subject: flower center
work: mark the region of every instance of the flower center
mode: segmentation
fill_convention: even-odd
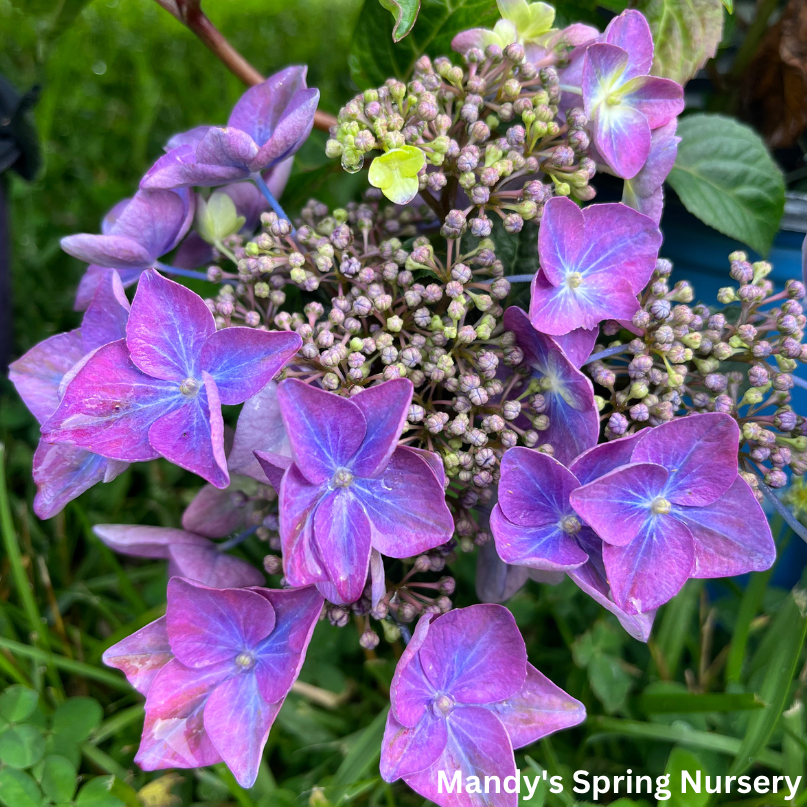
[[[245,670],[250,670],[255,664],[255,657],[250,651],[242,651],[235,659],[235,664]]]
[[[354,475],[348,468],[339,468],[334,474],[331,481],[331,487],[336,488],[347,488],[351,486],[354,480]]]
[[[447,717],[454,709],[455,701],[450,695],[442,693],[436,697],[433,702],[433,710],[436,716],[440,717],[441,716]]]
[[[198,380],[192,377],[187,377],[180,385],[180,392],[187,397],[194,397],[198,392],[201,386]]]
[[[569,535],[575,535],[580,531],[582,526],[578,518],[572,515],[568,515],[563,517],[559,523],[559,525],[563,532]]]
[[[622,99],[620,93],[612,92],[607,96],[606,101],[609,106],[620,106]]]
[[[651,504],[651,511],[657,515],[668,514],[671,510],[671,503],[663,497],[656,497]]]
[[[579,288],[582,284],[583,280],[583,275],[579,272],[572,272],[567,279],[567,284],[570,288],[575,289]]]

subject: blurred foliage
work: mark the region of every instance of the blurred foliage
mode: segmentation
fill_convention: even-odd
[[[244,87],[200,44],[193,34],[151,0],[95,0],[69,25],[83,0],[0,0],[0,71],[20,90],[39,82],[43,91],[35,115],[45,159],[44,171],[33,185],[13,181],[12,190],[17,335],[20,349],[28,348],[47,334],[73,327],[72,295],[84,266],[60,252],[57,239],[70,232],[96,231],[100,217],[121,198],[132,195],[144,170],[160,155],[163,143],[174,133],[205,123],[223,123]],[[309,64],[309,82],[322,90],[322,108],[336,112],[350,93],[345,56],[361,0],[303,0],[293,3],[276,0],[214,0],[205,6],[214,23],[257,68],[267,74],[293,62]],[[298,162],[297,171],[322,165],[321,143],[312,143]]]
[[[105,522],[175,525],[200,484],[196,478],[162,461],[136,466],[111,483],[92,489],[50,522],[39,522],[31,513],[31,457],[39,430],[4,380],[0,389],[0,469],[0,527],[0,688],[0,802],[12,787],[12,807],[44,804],[44,797],[75,805],[288,807],[342,805],[421,807],[423,801],[401,784],[390,786],[379,779],[377,764],[391,677],[402,646],[384,643],[375,651],[361,651],[357,641],[364,624],[317,627],[300,680],[338,695],[334,709],[292,692],[276,720],[256,787],[244,792],[223,766],[176,775],[144,774],[133,763],[142,723],[142,700],[119,675],[99,663],[105,648],[164,613],[165,564],[118,558],[93,536],[90,525]],[[587,706],[591,718],[582,726],[518,751],[517,761],[524,774],[564,775],[566,790],[556,795],[544,787],[528,805],[572,806],[571,772],[584,769],[595,775],[703,770],[712,776],[753,768],[794,776],[805,772],[805,591],[774,586],[768,572],[743,581],[691,581],[674,601],[662,608],[648,646],[630,639],[612,617],[568,581],[556,588],[531,582],[508,602],[526,639],[530,661]],[[46,336],[77,325],[71,298],[84,267],[59,251],[58,238],[70,232],[95,230],[102,213],[133,190],[169,135],[203,122],[222,122],[243,88],[183,27],[150,0],[42,0],[0,0],[0,71],[22,91],[37,82],[44,88],[36,116],[44,151],[45,170],[31,186],[12,179],[15,321],[18,354]],[[334,112],[353,91],[347,62],[356,21],[369,26],[377,12],[390,31],[394,20],[375,0],[362,12],[360,0],[208,0],[205,10],[254,65],[267,74],[291,62],[307,62],[310,82],[322,88],[324,109]],[[321,156],[323,137],[316,134],[300,156],[283,202],[293,211],[313,192],[332,203],[355,195],[360,179],[337,175]],[[475,559],[463,555],[450,567],[457,580],[456,606],[473,603]],[[561,21],[597,16],[595,0],[568,0],[558,8]],[[675,793],[670,804],[704,807],[709,800],[756,806],[762,801],[724,795],[698,799]],[[254,536],[237,550],[259,565],[264,549]],[[611,0],[599,4],[617,12],[625,3]],[[764,798],[764,804],[785,805],[782,796]],[[790,804],[807,803],[805,792]]]

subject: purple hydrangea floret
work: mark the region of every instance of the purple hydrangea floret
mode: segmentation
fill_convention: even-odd
[[[277,394],[291,449],[291,459],[283,475],[280,490],[280,527],[286,579],[293,585],[330,582],[341,601],[353,602],[361,596],[368,574],[371,549],[394,558],[407,558],[447,542],[453,531],[453,520],[445,501],[442,474],[430,453],[398,445],[414,391],[409,379],[392,380],[364,390],[347,399],[292,379],[279,383]],[[256,455],[271,473],[273,458],[260,450]]]
[[[651,147],[651,131],[667,124],[684,109],[683,88],[674,81],[648,75],[653,63],[653,42],[648,23],[642,14],[635,10],[627,10],[610,22],[600,41],[586,48],[582,69],[582,88],[584,107],[590,123],[595,147],[615,174],[624,178],[635,177],[648,158]]]
[[[244,788],[253,786],[269,731],[301,668],[304,656],[324,601],[313,587],[291,590],[212,588],[177,577],[169,580],[167,614],[105,651],[103,662],[124,672],[131,684],[146,696],[144,729],[136,761],[143,770],[200,767],[224,761]]]
[[[270,332],[238,326],[217,331],[214,319],[204,301],[190,290],[149,269],[142,277],[135,296],[124,338],[106,345],[95,352],[70,381],[55,413],[41,428],[46,442],[69,444],[124,462],[151,460],[159,456],[196,473],[217,487],[225,487],[230,482],[224,450],[221,404],[235,405],[258,393],[297,351],[303,342],[296,333]]]
[[[79,286],[75,306],[79,311],[87,307],[107,267],[117,270],[125,287],[135,284],[144,270],[153,267],[160,258],[173,250],[188,232],[195,212],[195,198],[192,191],[181,189],[176,191],[167,190],[139,191],[130,199],[124,199],[109,211],[102,222],[102,234],[78,234],[65,237],[61,241],[62,249],[70,255],[90,264]]]
[[[401,778],[419,794],[443,807],[517,807],[518,797],[516,793],[472,792],[472,787],[466,788],[470,777],[478,777],[483,787],[485,776],[507,777],[517,775],[513,750],[532,743],[553,732],[580,724],[585,718],[585,708],[529,664],[524,643],[511,613],[500,605],[484,604],[458,609],[441,616],[423,615],[397,666],[391,688],[391,705],[382,746],[381,775],[388,783]],[[463,792],[449,793],[439,786],[438,771],[450,782],[459,772]]]
[[[567,463],[579,454],[596,444],[599,433],[599,415],[594,399],[594,393],[591,381],[579,371],[565,353],[552,338],[536,330],[525,313],[519,308],[514,306],[505,311],[504,322],[505,328],[515,334],[518,345],[523,352],[525,362],[531,366],[533,378],[540,383],[542,402],[540,412],[549,418],[548,428],[540,434],[542,441],[552,444],[555,449],[555,456],[560,462]]]
[[[38,344],[10,366],[9,378],[32,413],[41,424],[47,422],[59,406],[64,386],[84,358],[100,347],[123,337],[129,314],[129,304],[117,273],[110,268],[102,271],[93,299],[86,311],[79,329],[51,337]],[[42,519],[51,518],[63,509],[66,504],[100,481],[109,482],[126,468],[126,464],[71,445],[56,445],[40,440],[33,459],[33,477],[37,487],[33,510]]]
[[[587,562],[567,573],[574,583],[606,609],[615,614],[621,625],[632,637],[644,642],[648,640],[656,614],[655,608],[638,613],[630,613],[621,608],[614,599],[603,562],[603,541],[591,530],[577,539],[588,556]],[[643,433],[638,433],[597,445],[577,457],[569,467],[581,486],[628,462],[636,443]]]
[[[595,530],[603,542],[603,563],[616,605],[629,613],[647,612],[670,600],[689,578],[725,577],[770,568],[775,558],[775,547],[768,522],[749,485],[738,474],[739,429],[733,417],[719,413],[703,413],[672,421],[640,432],[629,458],[622,464],[572,492],[571,501],[576,513]]]
[[[647,641],[656,611],[636,614],[626,612],[614,602],[602,561],[602,541],[572,507],[570,497],[581,485],[628,461],[638,436],[632,436],[593,447],[575,459],[568,469],[553,458],[535,450],[518,447],[508,449],[502,460],[498,502],[491,514],[490,524],[499,558],[515,567],[526,567],[546,575],[555,572],[566,572],[577,585],[599,603],[616,615],[623,626],[636,639]]]
[[[269,482],[279,493],[282,476],[291,459],[291,450],[289,438],[283,420],[277,395],[277,384],[273,381],[256,395],[246,401],[239,415],[233,441],[233,446],[228,459],[231,472],[249,477],[265,484]],[[264,452],[264,462],[259,462],[255,454],[256,450]]]
[[[556,459],[533,449],[514,447],[507,451],[502,460],[498,502],[492,511],[490,523],[499,556],[507,563],[551,571],[568,571],[582,565],[588,558],[578,539],[588,537],[591,541],[596,538],[588,527],[582,525],[569,500],[571,492],[580,486],[575,476]]]
[[[664,201],[664,183],[673,168],[677,154],[677,149],[680,138],[676,136],[677,119],[674,119],[665,125],[653,131],[651,137],[651,147],[645,166],[631,179],[625,180],[622,202],[651,218],[656,224],[660,223]]]
[[[530,319],[537,330],[550,335],[562,335],[579,328],[589,329],[606,319],[630,320],[639,307],[637,296],[652,275],[662,238],[653,220],[621,203],[592,205],[582,210],[567,197],[554,197],[546,204],[539,235],[539,253],[541,268],[531,283]]]
[[[200,535],[180,529],[149,526],[104,524],[93,526],[94,533],[108,546],[122,554],[134,557],[168,560],[168,575],[182,577],[216,588],[237,588],[262,585],[265,581],[264,576],[249,562],[226,554],[218,549],[215,544]]]
[[[319,98],[319,90],[306,87],[306,66],[293,66],[278,72],[262,83],[247,90],[235,106],[225,127],[200,127],[174,139],[175,147],[157,161],[142,179],[140,187],[144,189],[221,185],[258,174],[292,156],[310,135]]]

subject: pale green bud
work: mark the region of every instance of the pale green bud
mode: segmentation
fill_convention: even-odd
[[[214,244],[221,242],[224,238],[237,232],[244,226],[245,218],[237,214],[235,204],[228,194],[220,191],[215,191],[206,202],[201,196],[197,197],[196,218],[196,228],[200,235],[207,243]]]
[[[641,399],[645,397],[650,393],[646,383],[641,381],[634,381],[630,388],[630,397],[638,399]]]
[[[777,355],[776,354],[775,359],[778,367],[781,372],[790,373],[796,369],[797,365],[797,361],[788,357]]]
[[[450,143],[450,139],[446,136],[439,136],[432,141],[431,145],[434,150],[440,154],[445,154],[448,150]]]
[[[695,358],[694,362],[699,372],[705,376],[711,373],[716,372],[719,367],[719,362],[716,358],[711,358],[703,359]]]
[[[399,627],[395,623],[387,619],[383,619],[381,624],[385,639],[388,643],[393,643],[397,641],[401,638],[401,632]]]
[[[761,388],[756,388],[752,387],[747,390],[740,402],[739,406],[752,405],[757,405],[763,401],[765,396]]]

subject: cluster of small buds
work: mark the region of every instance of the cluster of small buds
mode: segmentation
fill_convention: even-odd
[[[784,290],[775,294],[769,278],[772,266],[763,260],[752,264],[743,251],[730,254],[730,277],[737,283],[718,290],[719,308],[691,304],[694,296],[691,286],[683,280],[670,288],[671,263],[660,259],[632,323],[633,334],[625,332],[618,323],[606,323],[603,332],[618,339],[608,345],[598,345],[596,350],[623,345],[624,350],[585,367],[596,386],[609,440],[648,425],[656,425],[691,412],[716,411],[735,415],[741,428],[740,468],[754,488],[760,477],[769,487],[780,488],[787,484],[786,467],[798,476],[807,472],[807,421],[792,410],[791,401],[795,367],[807,361],[807,345],[802,343],[807,319],[803,313],[804,285],[795,279],[787,282]]]
[[[411,568],[398,585],[390,592],[382,603],[390,622],[385,628],[386,633],[393,632],[424,614],[430,613],[438,615],[448,612],[453,606],[451,597],[455,589],[455,581],[452,577],[444,576],[429,582],[418,581],[416,575],[430,573],[441,573],[447,564],[455,559],[452,542],[450,544],[415,558]]]
[[[428,562],[428,573],[440,574],[454,551],[470,552],[491,539],[477,519],[478,509],[489,509],[499,477],[499,464],[505,450],[515,445],[538,446],[538,435],[521,416],[534,419],[525,402],[514,398],[523,391],[524,378],[513,370],[524,358],[512,335],[502,331],[503,304],[511,289],[491,239],[447,240],[440,252],[422,232],[436,230],[436,219],[429,207],[380,205],[380,194],[371,189],[362,201],[333,211],[313,200],[306,204],[294,225],[272,213],[264,213],[259,234],[232,250],[238,273],[230,276],[217,266],[222,281],[217,298],[206,301],[221,327],[235,324],[268,329],[293,330],[302,337],[303,347],[282,375],[316,381],[325,389],[348,396],[381,381],[404,377],[413,381],[414,395],[401,441],[405,444],[434,451],[442,460],[447,478],[447,496],[457,524],[456,539],[418,559],[417,568]],[[346,625],[353,617],[383,619],[385,635],[430,608],[437,614],[452,607],[445,591],[429,603],[412,582],[372,608],[369,589],[357,604],[329,607],[326,616],[334,625]],[[262,512],[257,533],[273,550],[279,549],[276,514]],[[264,561],[267,571],[277,574],[279,563],[272,554]],[[361,645],[370,650],[374,640],[368,635]]]
[[[572,196],[580,200],[591,200],[596,193],[589,183],[597,168],[590,156],[586,113],[577,107],[559,115],[562,91],[557,70],[551,66],[540,69],[525,59],[524,48],[516,42],[503,49],[491,44],[484,52],[473,48],[465,54],[462,68],[443,56],[433,61],[424,55],[416,63],[413,78],[408,84],[393,79],[352,99],[341,111],[325,148],[328,156],[341,159],[342,166],[351,173],[360,170],[368,153],[411,147],[421,150],[426,160],[418,176],[420,195],[440,215],[444,238],[457,238],[467,231],[480,238],[491,235],[491,211],[502,218],[506,231],[517,234],[528,220],[539,221],[545,202],[554,195]]]
[[[511,373],[509,383],[499,377],[502,367],[518,365],[523,357],[509,334],[501,334],[502,303],[511,289],[490,239],[481,239],[465,253],[449,242],[445,256],[437,255],[428,237],[417,235],[418,227],[434,221],[427,208],[380,206],[377,193],[369,192],[364,201],[333,212],[314,200],[305,205],[293,239],[291,224],[270,213],[262,216],[263,230],[236,254],[240,283],[222,285],[218,299],[207,301],[215,315],[234,322],[296,331],[305,342],[293,366],[285,371],[286,376],[316,378],[324,388],[349,396],[376,382],[407,376],[416,388],[404,435],[405,443],[435,451],[443,460],[447,476],[460,497],[465,490],[488,499],[498,478],[499,459],[509,446],[532,443],[532,436],[513,426],[522,404],[507,398],[520,377]],[[295,291],[293,311],[286,310],[287,294],[293,285],[310,299],[300,307],[299,293]]]
[[[380,636],[371,626],[371,620],[378,620],[386,641],[393,642],[400,638],[403,627],[425,613],[445,614],[454,607],[451,598],[456,586],[454,578],[445,575],[427,582],[418,579],[418,575],[442,572],[447,564],[454,560],[453,543],[414,558],[409,570],[399,583],[389,588],[386,594],[376,605],[372,606],[372,593],[369,583],[359,601],[348,605],[338,605],[326,603],[322,617],[327,619],[334,627],[345,627],[353,617],[362,628],[359,643],[363,649],[370,651],[376,648],[380,641]]]

